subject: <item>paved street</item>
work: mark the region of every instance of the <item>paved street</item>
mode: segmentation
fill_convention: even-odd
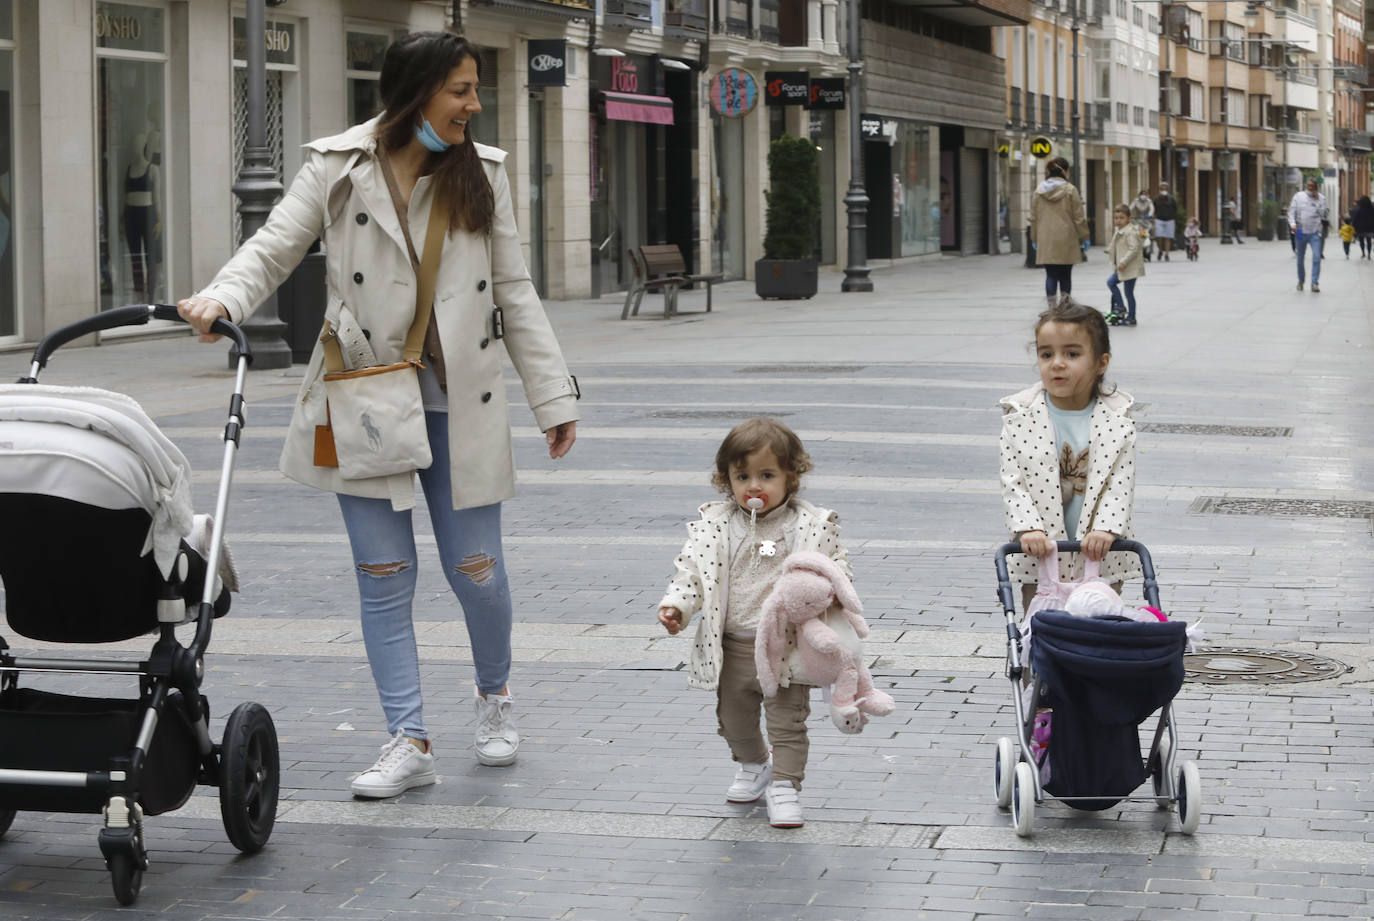
[[[1018,839],[992,793],[993,743],[1014,728],[991,551],[1004,538],[997,475],[998,397],[1033,383],[1032,321],[1043,299],[1042,274],[1013,257],[929,259],[875,269],[873,295],[839,294],[840,273],[821,273],[822,294],[807,302],[759,302],[749,281],[718,286],[711,315],[700,292],[683,292],[680,317],[664,321],[650,295],[637,318],[621,323],[618,298],[548,305],[584,394],[578,444],[565,460],[549,462],[512,372],[508,375],[522,487],[505,509],[506,548],[516,605],[514,692],[524,745],[514,768],[479,768],[473,759],[470,651],[424,526],[418,610],[427,705],[442,783],[383,802],[353,801],[347,784],[386,739],[359,633],[351,561],[334,498],[283,480],[275,466],[301,370],[251,374],[247,425],[235,483],[230,542],[245,584],[230,616],[217,623],[205,683],[217,732],[236,703],[255,699],[270,709],[280,734],[284,786],[275,835],[262,854],[242,858],[226,841],[214,788],[146,824],[152,862],[136,910],[166,919],[559,919],[563,921],[836,921],[1042,919],[1046,921],[1253,921],[1372,917],[1374,779],[1374,533],[1374,263],[1345,259],[1333,244],[1318,294],[1298,293],[1287,242],[1224,246],[1206,239],[1199,263],[1150,264],[1138,287],[1140,327],[1114,330],[1111,379],[1138,399],[1137,535],[1153,550],[1165,605],[1175,619],[1202,620],[1209,647],[1323,655],[1342,664],[1322,681],[1187,682],[1176,703],[1183,757],[1198,761],[1203,820],[1195,837],[1180,834],[1177,815],[1138,801],[1093,814],[1042,804],[1033,839]],[[798,430],[816,462],[806,495],[838,510],[873,634],[865,653],[898,709],[854,738],[839,735],[816,700],[802,830],[773,830],[758,807],[723,802],[733,768],[714,727],[714,696],[685,687],[689,638],[665,636],[653,615],[689,517],[712,494],[708,474],[719,439],[738,420],[764,412]],[[136,396],[195,465],[197,508],[211,507],[229,386],[223,347],[165,338],[59,351],[43,381],[104,386]],[[0,845],[0,919],[112,918],[117,910],[96,844],[97,816],[20,814]],[[1099,249],[1074,277],[1080,299],[1105,306],[1107,263]],[[74,677],[26,685],[119,697],[126,684]],[[28,368],[28,353],[0,354],[0,375],[11,380]],[[48,648],[5,633],[18,650]],[[110,647],[138,655],[147,641]]]

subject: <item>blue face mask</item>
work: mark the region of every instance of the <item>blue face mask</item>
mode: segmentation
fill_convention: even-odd
[[[452,144],[441,139],[434,130],[430,122],[426,119],[422,118],[421,124],[415,127],[416,138],[430,151],[436,153],[441,153],[450,148]]]

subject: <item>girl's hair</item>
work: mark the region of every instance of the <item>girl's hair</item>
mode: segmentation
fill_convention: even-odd
[[[1065,158],[1061,156],[1049,160],[1046,166],[1048,175],[1054,177],[1067,178],[1070,168],[1069,161]]]
[[[1124,204],[1118,204],[1113,208],[1114,213],[1120,213],[1124,214],[1129,218],[1131,213],[1129,205]]]
[[[386,149],[397,150],[409,144],[421,119],[421,110],[446,83],[452,70],[470,58],[476,63],[480,79],[481,60],[475,49],[464,39],[447,32],[427,31],[410,33],[392,43],[386,50],[379,79],[379,90],[384,107],[377,125],[377,135]],[[450,209],[449,229],[490,234],[493,228],[495,207],[494,196],[469,131],[465,131],[464,141],[439,154],[430,153],[429,159],[437,192],[443,192]]]
[[[1110,354],[1109,328],[1103,315],[1095,308],[1079,303],[1067,294],[1061,294],[1056,302],[1040,314],[1035,325],[1037,337],[1041,327],[1051,321],[1082,326],[1088,334],[1094,360]],[[1092,397],[1098,398],[1109,394],[1103,388],[1103,375],[1099,375],[1094,382]],[[1116,392],[1114,386],[1110,392]]]
[[[813,468],[809,455],[798,436],[787,426],[770,417],[756,417],[739,424],[728,433],[717,451],[712,482],[715,487],[727,495],[731,495],[730,467],[743,465],[749,455],[765,447],[770,449],[787,477],[786,487],[788,494],[795,494],[800,486],[801,476]]]

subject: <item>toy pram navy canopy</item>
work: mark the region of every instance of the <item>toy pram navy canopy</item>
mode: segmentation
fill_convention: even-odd
[[[1137,726],[1155,711],[1169,703],[1180,690],[1184,677],[1184,654],[1187,642],[1185,622],[1143,623],[1120,618],[1082,618],[1058,611],[1041,611],[1031,621],[1030,664],[1050,694],[1047,704],[1053,707],[1052,741],[1049,747],[1050,779],[1044,789],[1057,797],[1106,796],[1102,800],[1068,801],[1075,809],[1107,809],[1144,782],[1148,772],[1142,759]]]
[[[136,637],[157,628],[159,596],[184,550],[189,573],[179,594],[188,620],[202,594],[205,564],[201,553],[209,532],[193,537],[198,525],[192,513],[189,464],[184,456],[130,396],[94,388],[20,384],[0,385],[0,521],[0,575],[4,579],[6,619],[18,633],[34,639],[61,642],[108,642]],[[228,593],[218,592],[217,614],[227,610]]]

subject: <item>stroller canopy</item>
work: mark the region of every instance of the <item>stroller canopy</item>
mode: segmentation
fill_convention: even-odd
[[[96,388],[51,386],[38,384],[0,384],[0,493],[54,496],[106,509],[143,509],[152,518],[142,552],[152,551],[155,563],[165,579],[170,576],[182,538],[192,532],[192,510],[189,463],[179,449],[165,437],[136,401],[125,395]]]

